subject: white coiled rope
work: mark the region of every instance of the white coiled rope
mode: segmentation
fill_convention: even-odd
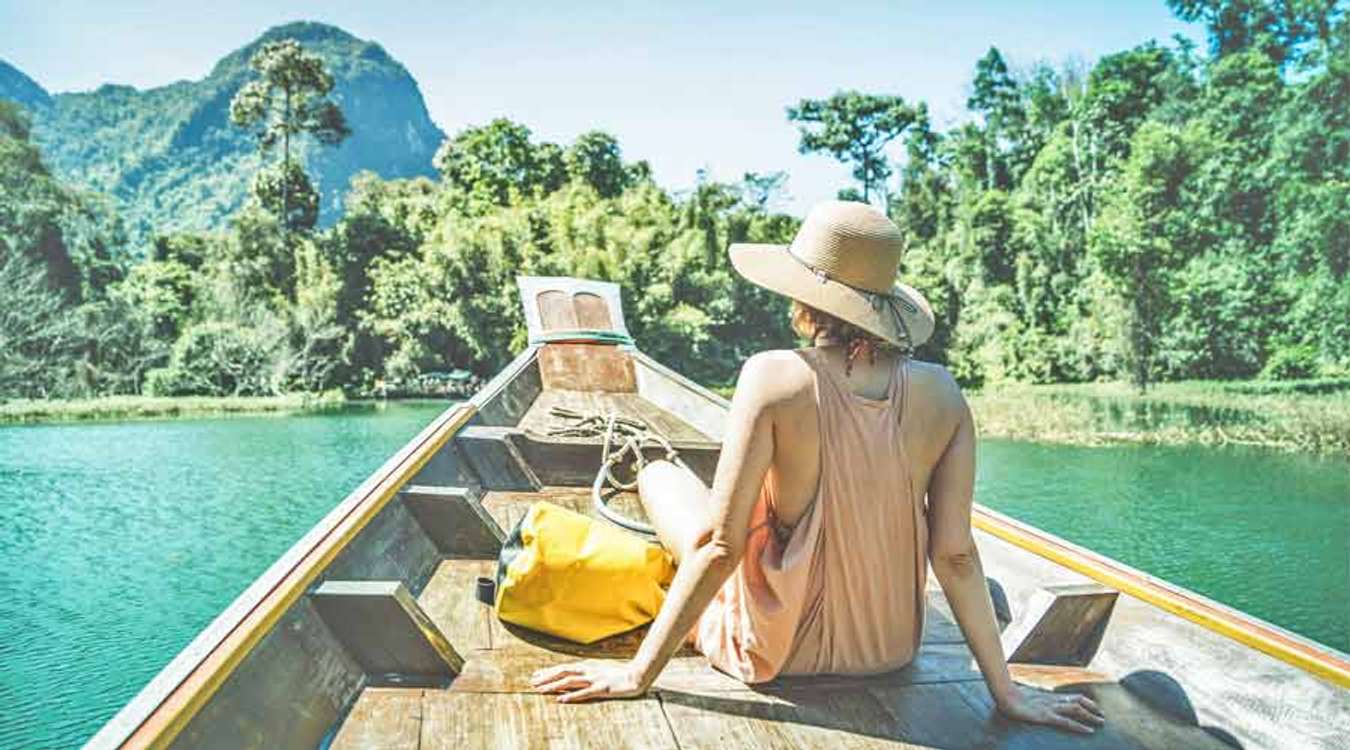
[[[550,415],[568,420],[567,424],[550,429],[547,434],[556,437],[602,437],[601,463],[592,486],[592,498],[595,509],[602,517],[624,528],[655,537],[655,529],[648,524],[631,519],[610,508],[603,496],[603,489],[608,486],[620,491],[632,491],[638,487],[637,475],[648,462],[643,452],[646,448],[663,451],[665,460],[684,465],[670,441],[656,429],[641,419],[623,416],[611,412],[604,414],[586,414],[556,405],[550,410]],[[614,475],[614,467],[624,462],[631,454],[634,466],[632,481],[624,482]]]

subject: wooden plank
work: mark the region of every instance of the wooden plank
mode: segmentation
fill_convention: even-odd
[[[803,689],[769,692],[747,689],[708,695],[661,689],[658,694],[681,748],[794,748],[798,747],[849,748],[959,748],[988,746],[989,734],[977,720],[973,710],[949,684],[896,687],[885,690],[860,685],[829,689]]]
[[[460,431],[455,440],[456,446],[472,468],[485,490],[536,491],[541,487],[541,483],[510,437],[520,433],[516,428],[480,426],[467,426]]]
[[[631,355],[635,365],[639,392],[645,400],[662,409],[681,416],[682,420],[712,439],[720,442],[724,434],[728,401],[674,370],[656,361],[640,351],[633,351]]]
[[[368,524],[342,551],[323,573],[325,578],[344,580],[399,580],[412,591],[420,591],[434,571],[442,555],[437,546],[403,503],[395,502],[390,504]]]
[[[435,543],[441,554],[455,557],[496,559],[505,538],[504,532],[482,506],[476,491],[463,487],[443,487],[410,485],[401,492],[403,502],[427,534]]]
[[[328,580],[311,594],[311,600],[328,626],[366,672],[371,683],[414,684],[443,684],[463,668],[463,659],[402,584],[396,581],[340,581]]]
[[[528,691],[530,674],[539,669],[584,658],[629,658],[635,653],[645,631],[641,629],[590,645],[573,644],[502,623],[494,617],[492,621],[492,648],[465,653],[465,668],[449,688],[455,691],[480,692]],[[914,662],[899,670],[872,676],[831,675],[802,677],[787,676],[761,686],[763,690],[819,689],[845,689],[857,686],[927,684],[981,679],[967,648],[956,644],[924,645]],[[704,657],[686,645],[667,666],[658,680],[657,686],[706,693],[744,689],[744,684],[712,668]]]
[[[495,618],[492,609],[474,597],[476,579],[481,576],[495,577],[497,564],[495,560],[450,559],[442,562],[426,587],[418,598],[419,605],[445,636],[466,658],[473,650],[491,648],[491,620]]]
[[[664,408],[636,393],[626,393],[587,391],[559,387],[541,392],[518,423],[521,429],[546,435],[551,428],[568,424],[564,419],[552,415],[552,410],[558,406],[588,414],[605,414],[611,412],[630,418],[640,419],[657,428],[669,439],[677,441],[706,442],[712,440],[709,436],[674,412]]]
[[[372,687],[363,690],[330,745],[330,750],[417,750],[420,745],[422,717],[423,690],[414,688],[386,688]]]
[[[614,324],[608,304],[604,298],[594,293],[585,291],[578,291],[573,296],[573,303],[579,327],[583,329],[606,331],[614,329]]]
[[[519,354],[469,400],[477,409],[472,423],[493,426],[513,426],[519,423],[542,390],[537,361],[538,346],[532,344]]]
[[[1087,737],[1047,727],[1012,722],[998,714],[986,686],[979,681],[951,685],[975,710],[982,721],[992,729],[998,741],[998,747],[1056,750],[1071,750],[1084,747],[1138,750],[1235,750],[1205,728],[1175,719],[1151,708],[1119,684],[1107,682],[1064,683],[1057,691],[1085,694],[1098,704],[1106,718],[1106,724]]]
[[[1009,662],[1073,666],[1087,666],[1099,647],[1118,595],[1115,591],[1093,583],[1044,587],[1034,596],[1024,612],[1003,633],[1004,649]]]
[[[927,607],[922,638],[923,644],[963,644],[965,641],[944,594],[940,589],[932,588],[925,592]]]
[[[313,747],[339,721],[365,684],[365,673],[306,599],[289,608],[285,617],[264,637],[174,740],[174,746],[196,750],[262,750],[279,747]]]
[[[626,351],[611,343],[599,343],[559,342],[546,344],[541,347],[538,357],[541,381],[545,390],[558,389],[587,392],[635,393],[637,388],[633,364]]]
[[[576,330],[578,326],[577,315],[570,296],[562,290],[550,289],[538,293],[534,302],[537,306],[543,333],[558,331]]]
[[[559,704],[553,696],[515,693],[477,694],[429,690],[424,697],[421,748],[425,750],[469,750],[475,748],[498,748],[505,750],[520,748],[549,748],[587,750],[598,748],[677,748],[659,702],[654,698],[575,704]]]
[[[248,655],[350,541],[393,499],[398,489],[418,472],[474,414],[475,406],[462,403],[446,411],[380,467],[261,576],[248,589],[89,741],[89,748],[168,746]]]

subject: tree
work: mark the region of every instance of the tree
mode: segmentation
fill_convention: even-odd
[[[997,47],[992,47],[977,64],[971,95],[967,102],[967,108],[984,115],[986,136],[985,159],[986,189],[991,190],[997,187],[1006,188],[1015,177],[1008,175],[1006,165],[1002,163],[1001,153],[1004,143],[1019,143],[1025,129],[1026,113],[1022,106],[1021,92]]]
[[[632,176],[626,168],[622,159],[622,152],[616,139],[611,135],[597,130],[581,134],[565,151],[563,159],[570,177],[590,185],[603,197],[609,198],[619,195],[629,184]]]
[[[1258,50],[1279,65],[1301,58],[1306,43],[1316,40],[1327,43],[1335,25],[1346,13],[1344,5],[1336,0],[1167,0],[1167,4],[1177,16],[1187,21],[1204,23],[1208,31],[1212,53],[1217,57],[1248,50]]]
[[[742,179],[742,183],[745,199],[750,205],[766,212],[771,204],[786,197],[786,185],[788,178],[787,172],[782,171],[766,173],[746,172]]]
[[[304,210],[292,214],[293,194],[312,196],[313,190],[304,171],[292,163],[291,142],[293,137],[308,135],[323,145],[335,146],[351,134],[341,110],[329,97],[335,82],[320,57],[307,51],[295,39],[284,39],[265,43],[251,58],[250,65],[259,77],[244,84],[231,100],[230,119],[238,126],[251,129],[264,154],[280,143],[282,153],[279,172],[273,177],[254,184],[263,189],[256,197],[282,221],[283,232],[312,229],[318,211]]]
[[[1115,285],[1131,312],[1124,338],[1130,362],[1130,379],[1142,392],[1156,376],[1160,336],[1170,313],[1168,273],[1185,260],[1185,239],[1177,236],[1178,224],[1184,220],[1189,179],[1203,155],[1202,135],[1148,122],[1133,137],[1130,156],[1122,175],[1122,184],[1105,205],[1091,241],[1091,250],[1098,265]]]
[[[0,240],[0,298],[5,301],[0,307],[0,397],[47,397],[59,395],[70,376],[82,337],[77,312],[64,303],[62,296],[50,288],[43,268],[32,261],[6,249]]]
[[[800,153],[826,152],[841,162],[854,164],[853,177],[861,184],[863,200],[869,203],[874,192],[884,196],[886,182],[892,171],[884,151],[885,147],[914,124],[920,113],[900,96],[869,95],[853,91],[841,91],[824,100],[804,99],[786,111],[789,121],[797,122],[800,135],[799,149]]]
[[[566,168],[562,151],[555,144],[533,144],[530,128],[504,118],[497,118],[486,125],[466,128],[444,142],[436,153],[433,162],[445,181],[457,191],[459,205],[467,210],[481,212],[510,204],[514,198],[528,197],[550,192],[561,185]],[[592,165],[577,164],[579,168],[585,169]]]

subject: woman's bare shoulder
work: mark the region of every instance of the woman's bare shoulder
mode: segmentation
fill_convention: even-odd
[[[924,400],[941,406],[944,411],[949,409],[956,411],[965,409],[965,399],[955,378],[945,367],[939,364],[918,360],[911,360],[910,370],[911,386],[915,394]]]
[[[804,393],[811,393],[813,382],[810,368],[798,353],[792,350],[767,350],[754,354],[743,364],[736,388],[737,397],[748,398],[766,406],[788,402],[800,397]]]

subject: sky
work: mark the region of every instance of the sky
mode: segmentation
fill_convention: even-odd
[[[702,2],[420,2],[236,0],[231,2],[97,2],[0,0],[0,56],[53,92],[89,90],[109,81],[145,88],[206,76],[215,61],[276,25],[296,20],[322,21],[381,44],[418,82],[433,119],[447,133],[503,116],[527,124],[539,138],[565,143],[586,130],[602,129],[617,136],[627,159],[647,159],[660,183],[675,190],[693,186],[700,168],[714,179],[737,180],[746,172],[788,172],[787,199],[778,207],[796,213],[852,184],[847,169],[824,155],[799,155],[797,130],[785,117],[785,108],[803,98],[822,98],[844,88],[926,101],[938,128],[961,121],[975,62],[993,45],[1015,66],[1092,60],[1155,38],[1166,43],[1175,33],[1202,42],[1203,29],[1174,19],[1162,0],[1049,0],[1033,3],[962,0],[935,2]]]

